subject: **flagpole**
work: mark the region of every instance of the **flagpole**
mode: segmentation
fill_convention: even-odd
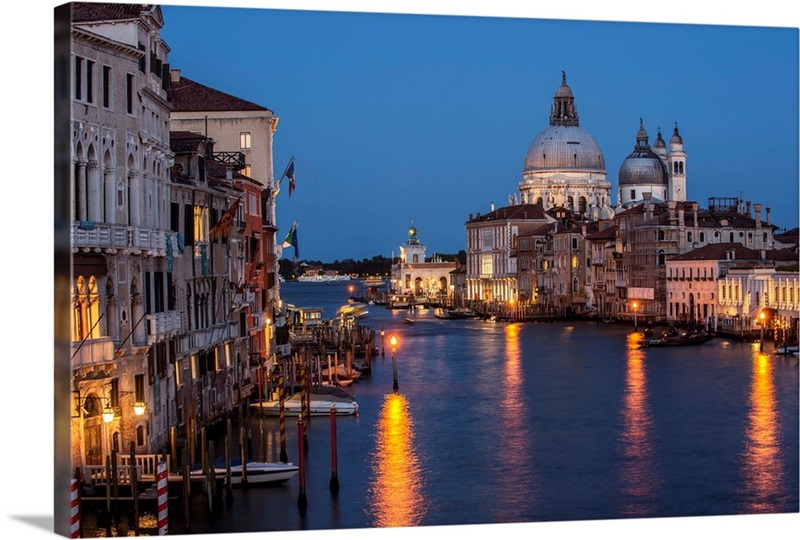
[[[279,180],[279,185],[281,181],[282,183],[283,178],[286,177],[286,174],[289,168],[293,162],[295,158],[296,157],[292,156],[283,173],[280,179]]]

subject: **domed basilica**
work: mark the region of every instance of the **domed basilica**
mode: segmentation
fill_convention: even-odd
[[[562,70],[562,81],[555,94],[550,116],[550,125],[535,137],[526,154],[522,180],[518,186],[522,203],[542,204],[545,210],[555,207],[564,207],[587,219],[610,219],[615,213],[643,199],[643,193],[650,192],[653,199],[685,201],[686,182],[683,143],[676,125],[668,151],[659,131],[654,150],[649,145],[648,136],[641,121],[634,151],[622,163],[619,173],[619,195],[615,205],[611,193],[611,184],[607,179],[604,156],[594,137],[579,126],[579,119],[574,97]]]

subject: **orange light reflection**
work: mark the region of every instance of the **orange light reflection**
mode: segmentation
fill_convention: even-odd
[[[375,527],[406,527],[419,525],[424,515],[424,498],[422,494],[422,484],[421,470],[414,442],[413,422],[409,413],[407,400],[402,394],[387,394],[378,419],[377,446],[373,455],[372,467],[374,479],[370,487],[372,513]]]
[[[530,478],[533,473],[529,447],[532,438],[525,408],[525,393],[519,332],[520,328],[518,324],[512,323],[505,326],[505,353],[504,374],[501,398],[501,405],[498,409],[503,443],[498,448],[500,460],[517,474]],[[502,492],[501,507],[517,507],[522,504],[531,505],[530,496],[510,486]]]
[[[779,454],[778,423],[772,376],[772,367],[768,356],[763,354],[754,354],[753,369],[749,411],[744,454],[743,474],[749,502],[746,510],[750,513],[762,513],[779,511],[780,507],[769,501],[777,501],[782,491],[782,469]]]
[[[621,438],[623,448],[622,485],[622,492],[629,501],[624,508],[625,515],[632,517],[650,515],[655,509],[652,502],[653,489],[655,485],[652,460],[653,447],[652,438],[653,423],[648,406],[647,381],[644,364],[645,356],[644,352],[638,344],[639,334],[633,333],[628,339],[628,345],[626,384],[622,413],[623,431]]]

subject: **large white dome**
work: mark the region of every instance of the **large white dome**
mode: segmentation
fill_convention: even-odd
[[[593,137],[586,131],[578,126],[552,125],[538,134],[529,147],[525,160],[524,172],[553,170],[573,170],[605,172],[604,158],[601,149]]]

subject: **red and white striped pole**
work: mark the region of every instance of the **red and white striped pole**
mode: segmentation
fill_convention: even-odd
[[[157,508],[158,530],[158,535],[168,535],[168,486],[167,467],[165,462],[162,461],[157,464]]]
[[[78,490],[78,480],[73,478],[70,484],[70,538],[80,538],[80,504]]]

